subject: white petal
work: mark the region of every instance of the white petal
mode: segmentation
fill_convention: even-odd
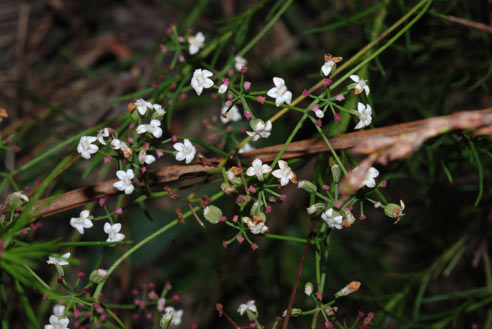
[[[351,79],[355,82],[359,82],[360,78],[358,75],[350,75],[350,79]]]
[[[108,222],[107,221],[104,225],[104,232],[108,234],[111,232],[111,224]]]
[[[278,77],[274,77],[273,80],[275,86],[278,87],[285,85],[285,83],[284,79]]]

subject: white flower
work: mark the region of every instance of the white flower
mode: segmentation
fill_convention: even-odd
[[[228,84],[227,86],[224,82],[222,85],[221,84],[218,90],[218,93],[223,94],[228,90]]]
[[[240,56],[235,56],[234,60],[235,62],[235,66],[236,70],[240,71],[247,63],[246,59]]]
[[[138,111],[142,116],[146,114],[148,108],[152,108],[153,107],[152,103],[149,102],[144,100],[145,99],[139,99],[134,102],[134,104]]]
[[[49,319],[50,324],[43,327],[46,329],[68,329],[69,320],[68,318],[64,318],[60,319],[55,315],[51,315]]]
[[[119,190],[125,192],[125,194],[130,194],[134,191],[134,187],[132,184],[132,180],[134,177],[134,173],[132,169],[128,169],[126,172],[123,170],[119,170],[115,173],[118,178],[120,180],[113,184],[114,187]]]
[[[110,242],[115,242],[122,241],[125,237],[125,235],[119,232],[121,229],[121,225],[120,223],[116,223],[112,225],[108,222],[107,221],[104,225],[104,232],[108,234],[108,239],[105,241]]]
[[[252,166],[247,169],[246,174],[249,176],[255,176],[259,179],[257,180],[263,181],[263,175],[268,173],[272,170],[270,166],[266,164],[262,164],[261,160],[257,158],[252,162]]]
[[[314,214],[317,210],[317,208],[315,204],[310,205],[308,208],[306,208],[307,213],[310,215]]]
[[[109,136],[109,128],[104,128],[100,130],[98,130],[97,135],[97,139],[101,145],[106,145],[106,141],[105,143],[104,138],[110,137]]]
[[[313,284],[311,282],[307,282],[305,285],[304,289],[304,293],[308,296],[310,296],[312,294],[313,290]]]
[[[368,96],[370,91],[369,87],[367,85],[367,80],[359,79],[361,78],[357,75],[351,75],[350,78],[351,79],[355,82],[356,82],[355,89],[355,93],[356,95],[360,94],[364,89],[366,96]]]
[[[164,309],[165,313],[170,314],[172,314],[172,319],[171,324],[173,325],[177,325],[181,324],[183,314],[183,310],[175,310],[174,307],[170,306],[169,306]]]
[[[58,304],[53,307],[53,314],[59,318],[62,318],[65,310],[65,306],[60,304]]]
[[[372,120],[372,112],[371,107],[369,104],[365,105],[360,102],[358,102],[358,107],[359,117],[360,121],[359,122],[355,127],[354,129],[360,129],[365,127],[371,124]]]
[[[335,62],[331,59],[324,63],[324,64],[321,68],[321,70],[324,76],[328,76],[331,72],[334,66],[335,66]]]
[[[248,310],[254,313],[257,313],[257,308],[255,304],[255,300],[250,300],[245,304],[241,304],[238,309],[237,311],[239,312],[241,316]]]
[[[265,125],[265,122],[261,120],[257,120],[255,127],[252,129],[255,131],[248,131],[246,132],[248,135],[253,137],[251,141],[256,141],[261,138],[259,137],[267,138],[270,136],[272,128],[272,124],[270,120],[268,120]]]
[[[375,179],[375,178],[379,176],[379,172],[376,168],[372,167],[368,170],[368,171],[362,183],[362,186],[365,186],[364,185],[370,188],[374,188],[376,184]],[[354,171],[359,169],[360,168],[356,167],[353,169]]]
[[[184,143],[175,143],[173,146],[174,149],[178,151],[175,156],[177,161],[181,161],[185,160],[185,163],[188,164],[192,161],[195,155],[196,151],[195,147],[192,144],[188,139],[184,139]]]
[[[241,120],[242,117],[240,113],[239,114],[239,110],[236,105],[233,105],[227,112],[227,109],[230,108],[226,106],[222,107],[221,113],[223,114],[226,113],[226,118],[225,118],[222,116],[220,116],[220,119],[223,124],[225,124],[231,121],[235,121],[234,122]]]
[[[91,144],[94,143],[97,139],[96,137],[92,136],[82,136],[77,147],[77,152],[80,153],[82,157],[86,159],[90,159],[92,154],[96,153],[99,149],[100,148],[96,145]]]
[[[341,224],[343,220],[343,217],[339,214],[332,209],[334,208],[330,208],[323,213],[321,215],[322,218],[327,224],[330,228],[342,229],[342,225]]]
[[[151,133],[155,138],[160,138],[162,135],[162,128],[160,128],[161,122],[158,120],[153,119],[155,120],[151,120],[150,124],[142,124],[137,127],[136,131],[139,135],[143,134],[147,132]]]
[[[196,69],[193,74],[193,76],[191,80],[191,85],[197,94],[197,96],[201,94],[204,88],[209,88],[213,86],[213,82],[209,77],[213,76],[213,73],[205,69]]]
[[[242,217],[242,221],[246,224],[251,232],[252,233],[256,235],[266,233],[269,229],[265,224],[264,220],[260,217],[258,216],[254,216],[254,220],[248,217]]]
[[[19,199],[20,201],[24,201],[25,203],[29,202],[29,197],[24,194],[23,192],[19,191],[12,193],[12,197]]]
[[[84,234],[84,228],[91,228],[93,225],[92,220],[88,218],[90,215],[89,210],[84,210],[80,212],[80,217],[71,218],[70,221],[70,225],[80,232],[80,234]]]
[[[49,264],[57,265],[61,266],[68,265],[68,260],[70,256],[70,253],[66,253],[59,257],[57,256],[49,256],[49,260],[46,262]]]
[[[204,45],[205,38],[202,32],[198,32],[195,36],[189,36],[188,39],[189,47],[189,51],[190,55],[193,55],[197,53]]]
[[[166,112],[160,104],[153,104],[152,106],[156,113],[160,116],[164,116]]]
[[[280,181],[281,186],[284,186],[288,184],[290,179],[291,180],[295,180],[296,176],[294,173],[285,161],[279,159],[278,164],[280,169],[274,170],[272,173],[273,176],[281,180]]]
[[[247,152],[254,150],[256,149],[248,143],[246,143],[238,152],[239,154]]]
[[[271,97],[276,99],[276,105],[277,107],[284,103],[291,104],[292,94],[289,90],[288,92],[286,85],[285,87],[285,82],[282,78],[274,77],[273,80],[275,87],[271,88],[267,93],[267,95]]]
[[[118,139],[113,139],[110,145],[114,150],[118,150],[121,149],[123,151],[127,150],[128,148],[127,144],[124,142]]]
[[[147,155],[145,151],[143,150],[141,150],[138,155],[138,159],[141,164],[146,163],[146,164],[150,164],[156,161],[155,157],[152,155]]]
[[[324,117],[324,114],[322,110],[318,109],[315,111],[315,113],[316,117],[320,118],[320,119]]]

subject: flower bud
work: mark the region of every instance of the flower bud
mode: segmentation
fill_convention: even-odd
[[[222,210],[216,206],[210,205],[204,208],[204,216],[206,220],[213,224],[215,224],[219,222],[222,215]]]
[[[308,214],[311,215],[316,214],[314,215],[319,215],[325,208],[325,204],[321,203],[317,203],[313,204],[309,207],[306,209]]]
[[[304,289],[304,293],[308,296],[310,296],[312,294],[313,290],[313,284],[311,282],[307,282],[305,285]]]
[[[311,182],[306,180],[303,180],[298,183],[298,187],[309,193],[315,193],[317,192],[317,188],[316,185]]]
[[[384,207],[384,212],[386,216],[396,219],[396,223],[398,223],[404,215],[403,210],[405,209],[405,205],[401,199],[400,201],[400,205],[399,205],[392,203],[389,204]]]
[[[297,317],[301,315],[302,315],[302,309],[296,308],[292,308],[291,312],[291,316],[293,317]],[[287,313],[287,310],[284,310],[283,315],[283,317],[286,317]]]
[[[29,201],[29,199],[26,195],[21,192],[14,192],[10,194],[9,194],[7,200],[10,211],[18,208]]]
[[[357,281],[353,281],[348,284],[342,289],[335,294],[335,298],[346,296],[355,292],[360,288],[361,283]]]
[[[167,329],[171,323],[175,313],[174,309],[168,309],[164,315],[162,317],[160,321],[160,328],[163,329]]]
[[[106,279],[108,275],[107,270],[102,269],[98,269],[92,271],[89,277],[90,282],[97,284],[101,283],[102,282]]]
[[[337,164],[333,164],[335,165],[331,166],[331,171],[333,179],[333,180],[335,183],[339,183],[340,181],[341,170]]]
[[[258,201],[255,201],[252,206],[250,210],[250,215],[252,216],[259,215],[257,214],[261,211],[260,204]]]
[[[223,183],[221,184],[221,188],[226,194],[230,195],[236,193],[237,191],[234,187],[227,183]]]

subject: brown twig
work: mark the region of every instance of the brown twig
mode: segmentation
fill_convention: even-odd
[[[296,277],[291,293],[287,310],[287,313],[283,324],[282,329],[287,329],[289,320],[291,314],[297,288],[300,278],[307,253],[308,250],[310,245],[312,234],[316,225],[317,221],[315,218],[312,222],[310,230],[305,246],[303,253],[298,269]]]
[[[376,161],[381,163],[409,156],[413,150],[426,140],[454,129],[460,129],[475,130],[475,134],[492,134],[492,107],[481,110],[458,112],[453,114],[363,131],[359,131],[333,137],[328,140],[335,150],[350,149],[357,153],[368,155],[372,153],[378,153]],[[113,179],[99,184],[70,191],[60,196],[53,196],[47,199],[38,201],[34,207],[36,216],[47,216],[77,207],[94,200],[121,193],[112,186],[117,180]],[[175,165],[147,172],[150,186],[173,182],[217,170],[216,164],[220,163],[224,158],[208,158],[210,165],[196,163],[188,165]],[[291,143],[283,154],[281,159],[288,159],[326,152],[330,149],[323,140],[308,139]],[[274,145],[241,154],[241,160],[250,161],[258,158],[265,162],[272,162],[284,145]]]
[[[450,21],[451,22],[463,25],[469,27],[487,32],[491,34],[492,34],[492,26],[476,22],[461,18],[453,16],[446,16],[446,20]]]

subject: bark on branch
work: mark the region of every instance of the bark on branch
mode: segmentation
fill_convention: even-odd
[[[492,135],[492,107],[481,110],[460,112],[449,115],[368,130],[353,132],[333,137],[328,140],[335,150],[351,149],[356,153],[368,155],[361,169],[369,168],[375,161],[384,164],[390,161],[407,157],[426,140],[447,132],[458,129],[474,130],[475,134],[486,135]],[[37,216],[47,216],[68,210],[98,199],[121,193],[113,187],[115,179],[70,191],[62,195],[38,201],[34,207]],[[216,166],[223,158],[210,158],[190,165],[175,165],[149,171],[149,182],[151,186],[173,182],[217,170]],[[301,157],[329,151],[328,145],[322,140],[309,139],[291,143],[281,158],[286,159]],[[275,145],[240,154],[242,160],[251,161],[258,158],[265,162],[271,162],[277,155],[283,145]],[[364,170],[358,170],[357,176],[350,173],[343,179],[340,190],[348,196],[359,188],[364,176]]]

